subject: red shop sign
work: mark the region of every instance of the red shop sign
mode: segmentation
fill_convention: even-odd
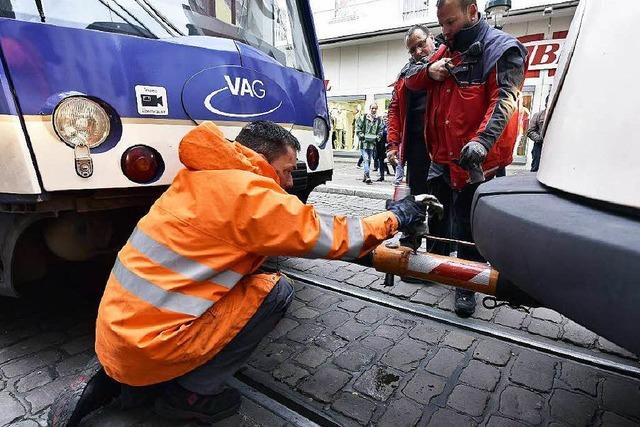
[[[535,70],[552,69],[557,69],[560,53],[564,44],[565,39],[553,39],[549,40],[531,41],[524,44],[528,51],[529,57],[529,71]]]

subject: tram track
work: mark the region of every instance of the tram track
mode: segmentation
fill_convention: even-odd
[[[472,318],[462,319],[453,314],[386,295],[370,290],[341,285],[330,280],[322,280],[316,277],[300,272],[280,267],[281,272],[289,277],[306,285],[331,291],[344,295],[357,298],[364,301],[442,323],[489,337],[515,344],[547,354],[571,360],[610,372],[624,375],[633,378],[640,379],[640,365],[621,362],[586,351],[582,351],[569,346],[537,339],[526,334],[515,332],[499,325],[483,322]]]

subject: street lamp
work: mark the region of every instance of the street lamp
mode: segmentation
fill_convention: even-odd
[[[487,16],[491,17],[494,21],[494,27],[501,30],[503,25],[502,21],[504,16],[511,8],[511,0],[488,0],[485,6],[485,12]]]

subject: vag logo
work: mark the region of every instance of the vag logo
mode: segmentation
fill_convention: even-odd
[[[204,100],[204,106],[213,113],[229,117],[242,118],[252,118],[267,115],[276,111],[282,106],[282,99],[276,106],[261,106],[261,111],[250,113],[236,113],[222,110],[220,105],[216,102],[220,95],[228,91],[233,97],[236,97],[245,102],[253,99],[257,102],[264,99],[267,95],[267,91],[264,83],[261,79],[255,79],[251,80],[244,77],[232,77],[226,74],[223,76],[226,85],[210,93]]]

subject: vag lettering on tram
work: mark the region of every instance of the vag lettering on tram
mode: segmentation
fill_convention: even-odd
[[[241,2],[214,2],[147,0],[140,2],[105,2],[97,0],[29,0],[0,2],[0,118],[2,159],[0,166],[0,295],[18,296],[28,283],[32,283],[62,263],[111,259],[126,240],[137,221],[172,180],[181,167],[177,152],[179,140],[193,127],[207,119],[216,123],[230,141],[247,122],[258,119],[275,121],[291,131],[302,144],[292,192],[304,200],[313,188],[332,178],[333,162],[329,136],[327,104],[320,55],[308,0],[252,0]]]

